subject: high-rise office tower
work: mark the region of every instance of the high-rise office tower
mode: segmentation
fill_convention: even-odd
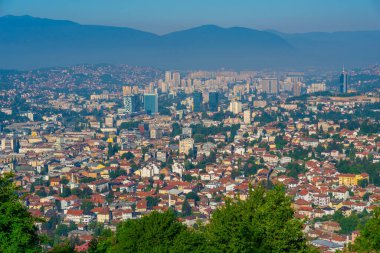
[[[340,76],[340,92],[343,93],[347,93],[348,89],[348,74],[345,72],[344,67],[342,73]]]
[[[175,87],[179,87],[181,83],[180,74],[179,72],[174,72],[172,76],[172,80],[173,84]]]
[[[124,103],[125,109],[127,113],[132,113],[140,111],[141,103],[140,95],[138,94],[134,94],[136,95],[128,96],[124,97]]]
[[[171,83],[172,79],[172,75],[170,71],[166,71],[165,74],[165,81],[167,84]]]
[[[165,93],[169,91],[169,84],[165,82],[161,82],[160,84],[161,92]]]
[[[157,114],[158,112],[158,95],[156,94],[144,94],[144,109],[147,114]]]
[[[132,109],[132,96],[125,96],[124,99],[124,106],[125,110],[127,113],[131,113],[133,112]]]
[[[264,78],[261,80],[262,90],[262,91],[268,94],[278,94],[279,90],[279,83],[277,78]]]
[[[132,94],[132,87],[130,86],[123,86],[122,89],[123,96],[127,96]]]
[[[297,82],[293,84],[293,96],[300,96],[301,94],[301,83],[299,82]]]
[[[239,101],[232,101],[230,104],[229,110],[233,113],[236,114],[238,114],[242,112],[242,103]]]
[[[194,91],[193,96],[193,111],[196,112],[200,112],[202,109],[203,98],[202,93],[198,91]]]
[[[298,82],[302,83],[304,79],[304,74],[299,72],[289,72],[287,76],[290,80],[290,82],[294,83],[298,83]]]
[[[209,95],[209,110],[213,112],[214,112],[218,111],[219,101],[219,93],[217,92],[210,92]]]
[[[251,111],[252,110],[248,109],[244,111],[244,123],[248,125],[251,123]]]

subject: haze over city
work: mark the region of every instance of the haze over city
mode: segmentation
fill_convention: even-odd
[[[144,0],[112,0],[108,1],[100,0],[1,0],[0,5],[0,15],[29,15],[37,17],[64,20],[70,20],[83,24],[103,25],[135,28],[141,30],[161,34],[182,30],[198,26],[212,24],[224,27],[231,27],[238,26],[262,30],[270,29],[290,33],[348,31],[371,30],[380,30],[380,2],[375,0],[348,0],[344,1],[338,0],[311,0],[307,1],[299,0],[288,1],[276,0],[260,1],[254,0],[226,1],[212,0],[208,1],[196,0],[162,0],[158,1]]]

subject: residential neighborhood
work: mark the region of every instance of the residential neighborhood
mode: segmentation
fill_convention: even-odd
[[[305,93],[312,82],[315,90],[320,77],[299,73],[276,73],[276,89],[267,86],[269,73],[252,71],[232,72],[228,71],[212,72],[203,71],[184,73],[156,70],[151,68],[80,65],[74,67],[18,72],[4,74],[0,82],[12,84],[0,89],[0,173],[14,173],[15,183],[25,195],[24,201],[30,213],[45,220],[38,223],[39,233],[48,235],[54,243],[69,237],[76,241],[77,251],[86,250],[90,241],[105,229],[115,231],[119,222],[140,218],[151,212],[173,210],[180,221],[190,227],[200,223],[207,224],[214,211],[230,200],[245,200],[251,191],[260,186],[267,188],[282,187],[291,200],[295,216],[303,221],[303,230],[310,243],[324,252],[334,252],[355,241],[359,227],[369,219],[374,209],[380,205],[380,147],[379,88],[367,92],[361,82],[353,82],[351,93],[341,95],[334,91],[320,90],[316,93]],[[365,73],[380,74],[379,66],[351,73],[353,77]]]

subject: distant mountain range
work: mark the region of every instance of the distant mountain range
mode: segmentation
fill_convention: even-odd
[[[86,63],[103,63],[151,66],[160,68],[185,70],[226,68],[239,70],[250,69],[277,68],[289,69],[296,68],[335,68],[343,65],[350,66],[357,66],[380,63],[380,31],[287,34],[274,31],[262,31],[238,27],[224,28],[212,25],[207,25],[168,34],[162,36],[129,28],[89,25],[83,25],[69,21],[54,20],[38,18],[27,16],[2,16],[0,20],[0,68],[11,69],[25,69]]]

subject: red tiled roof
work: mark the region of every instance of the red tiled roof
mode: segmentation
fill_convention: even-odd
[[[82,216],[84,211],[82,210],[78,210],[71,209],[67,210],[67,215],[78,216]]]

